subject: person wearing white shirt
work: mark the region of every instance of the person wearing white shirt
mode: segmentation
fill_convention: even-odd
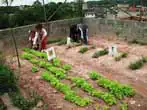
[[[45,28],[43,28],[42,24],[39,24],[35,27],[37,31],[36,35],[35,33],[34,43],[36,43],[36,40],[39,39],[40,41],[40,50],[42,50],[46,49],[47,41],[47,32]]]

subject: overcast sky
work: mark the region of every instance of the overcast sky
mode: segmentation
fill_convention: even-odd
[[[33,4],[34,1],[37,1],[35,0],[13,0],[15,1],[11,4],[14,6],[25,5],[29,5]],[[45,3],[52,2],[64,2],[64,0],[45,0]],[[99,1],[97,0],[83,0],[86,1]],[[67,2],[70,2],[75,0],[67,0]],[[0,7],[2,5],[0,2]],[[38,0],[41,1],[42,3],[42,0]],[[0,1],[1,1],[2,0],[0,0]]]

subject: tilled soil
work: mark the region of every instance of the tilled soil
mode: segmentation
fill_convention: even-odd
[[[91,49],[87,52],[83,54],[81,54],[78,52],[81,47],[82,46],[78,46],[73,48],[68,49],[65,45],[61,46],[53,45],[55,48],[57,56],[58,57],[64,62],[72,65],[73,66],[72,71],[68,72],[69,76],[81,76],[88,80],[93,86],[104,91],[107,91],[97,86],[95,81],[90,80],[88,74],[90,71],[95,70],[110,79],[119,81],[119,82],[132,85],[135,89],[137,93],[134,98],[128,98],[124,99],[129,103],[129,110],[147,110],[147,63],[143,68],[134,71],[129,69],[128,66],[130,62],[134,61],[142,56],[142,55],[147,56],[147,46],[142,46],[134,44],[129,44],[125,42],[116,40],[109,40],[99,37],[92,37],[94,38],[90,38],[90,44],[95,45],[96,45],[96,49]],[[19,79],[20,83],[20,87],[34,91],[36,91],[41,97],[42,95],[44,100],[49,106],[48,110],[94,110],[96,104],[97,105],[104,105],[106,104],[102,101],[96,98],[91,97],[81,89],[74,87],[73,90],[75,90],[78,94],[79,95],[83,97],[87,97],[87,96],[94,100],[95,100],[94,103],[86,107],[82,108],[79,107],[74,104],[64,100],[64,95],[52,87],[51,87],[49,83],[40,79],[41,71],[35,74],[31,73],[31,70],[32,64],[24,60],[21,60],[22,64],[22,66],[20,70],[20,77]],[[129,54],[127,58],[125,58],[118,62],[115,61],[113,57],[107,55],[100,57],[96,59],[93,59],[92,56],[95,51],[99,49],[108,47],[111,44],[117,44],[118,48],[119,51],[124,52],[128,52]],[[118,104],[117,106],[112,106],[111,109],[114,110],[119,110]],[[63,82],[72,85],[70,81],[65,80],[61,81]],[[47,46],[51,48],[51,45]],[[119,104],[122,101],[118,101]]]

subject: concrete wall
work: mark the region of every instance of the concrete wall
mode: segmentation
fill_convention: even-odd
[[[49,34],[49,38],[65,37],[68,36],[69,32],[69,26],[72,24],[80,23],[80,19],[78,18],[76,19],[65,20],[53,21],[54,22],[49,22],[46,24],[44,24],[45,28],[47,29]],[[6,29],[4,30],[0,30],[0,51],[5,52],[13,53],[15,54],[14,44],[13,42],[11,29]],[[14,28],[13,31],[14,37],[15,37],[18,48],[20,48],[28,45],[28,31],[36,26],[35,25],[35,24],[31,25],[25,26]]]
[[[108,36],[112,34],[115,34],[119,37],[117,38],[126,39],[129,41],[134,40],[138,40],[139,42],[143,42],[147,43],[147,23],[143,22],[131,21],[111,20],[105,19],[87,18],[85,18],[83,22],[89,26],[89,36],[100,35],[102,34]],[[65,37],[69,35],[69,27],[71,24],[80,23],[80,19],[71,19],[69,20],[62,20],[51,22],[48,23],[49,29],[45,24],[45,27],[50,30],[48,30],[49,34],[49,38]],[[15,53],[14,45],[12,37],[11,38],[12,34],[10,29],[5,29],[7,30],[0,30],[0,51],[7,52]],[[36,25],[28,25],[30,26],[25,26],[16,28],[13,30],[16,41],[17,45],[18,43],[18,48],[26,46],[28,43],[28,33],[29,29],[33,28]]]
[[[102,34],[107,36],[108,34],[108,36],[112,34],[112,35],[116,34],[120,39],[125,39],[129,41],[136,40],[139,42],[143,43],[147,43],[147,22],[130,21],[117,20],[100,19],[90,18],[92,19],[84,19],[84,23],[86,23],[89,27],[89,35],[91,36],[96,35],[100,35]]]

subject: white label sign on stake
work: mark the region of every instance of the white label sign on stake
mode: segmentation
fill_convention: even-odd
[[[50,61],[55,58],[56,58],[56,56],[55,51],[53,47],[50,47],[52,48],[48,48],[48,49],[44,51],[46,52],[48,57],[48,61]]]
[[[71,45],[71,41],[70,37],[67,37],[67,46],[70,46]]]
[[[117,50],[117,46],[115,45],[111,45],[113,46],[109,46],[109,55],[113,56],[117,56],[118,52]]]

